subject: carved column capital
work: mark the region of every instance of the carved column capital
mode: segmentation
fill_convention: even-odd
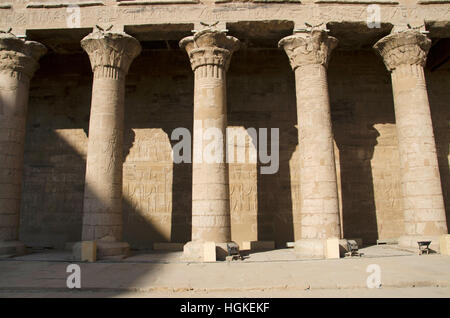
[[[39,66],[38,61],[41,56],[45,54],[47,50],[44,45],[37,42],[23,40],[10,33],[0,33],[0,71],[4,71],[17,72],[25,75],[30,79]]]
[[[111,68],[117,70],[119,70],[125,74],[127,73],[131,64],[135,57],[139,55],[141,51],[141,46],[138,40],[125,33],[115,33],[109,32],[98,31],[91,33],[81,40],[81,46],[89,56],[93,72],[95,73],[97,69]]]
[[[192,70],[195,71],[198,67],[206,65],[215,65],[221,67],[226,71],[228,69],[231,57],[234,51],[238,50],[240,45],[239,40],[231,36],[228,36],[222,31],[210,29],[206,29],[196,33],[194,36],[187,37],[181,40],[179,44],[181,48],[184,48],[187,52],[190,59]]]
[[[333,49],[337,46],[338,41],[335,37],[328,36],[326,30],[314,30],[310,32],[295,33],[294,35],[283,38],[278,43],[279,47],[283,47],[289,58],[291,66],[293,70],[301,66],[316,64],[320,64],[327,67],[330,55]]]
[[[378,41],[374,46],[374,48],[383,59],[387,69],[391,71],[395,69],[400,65],[406,64],[407,65],[419,65],[423,67],[426,62],[426,57],[431,45],[431,40],[427,38],[427,36],[415,30],[409,30],[401,32],[395,33],[386,36]]]

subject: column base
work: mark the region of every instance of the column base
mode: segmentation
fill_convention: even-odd
[[[99,241],[95,241],[96,247],[96,260],[118,260],[123,259],[129,256],[130,247],[128,243],[124,242],[103,241],[97,240]],[[77,242],[73,244],[72,250],[74,259],[80,261],[80,256],[81,254],[80,249],[83,242]]]
[[[344,257],[347,250],[347,239],[330,238],[328,239],[303,239],[295,241],[294,245],[294,249],[296,253],[299,257],[306,258],[314,258],[318,259],[329,258],[337,258]]]
[[[97,255],[98,259],[102,260],[107,259],[122,259],[128,257],[130,252],[130,247],[128,243],[124,242],[107,242],[99,240],[100,241],[96,241],[97,247]]]
[[[22,242],[18,241],[4,241],[0,242],[0,257],[4,258],[9,257],[20,256],[26,254],[26,247]]]
[[[184,245],[183,250],[183,254],[182,259],[186,261],[201,262],[205,262],[224,261],[228,253],[227,247],[227,243],[204,242],[202,241],[190,241]]]
[[[295,241],[294,249],[297,255],[303,258],[325,258],[326,254],[324,243],[324,239],[303,239]]]
[[[399,237],[398,241],[398,245],[401,247],[409,248],[414,249],[418,251],[419,249],[417,241],[429,241],[433,242],[429,245],[429,248],[434,252],[439,252],[440,250],[440,236],[430,236],[410,235],[407,235]]]

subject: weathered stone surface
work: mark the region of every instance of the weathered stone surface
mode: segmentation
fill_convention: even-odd
[[[324,258],[326,254],[326,239],[303,239],[295,241],[295,245],[294,248],[297,253],[298,253],[299,257],[310,258]]]
[[[19,241],[19,217],[21,197],[26,120],[28,104],[29,83],[31,78],[38,67],[38,60],[46,52],[46,48],[41,44],[37,42],[22,40],[10,33],[0,32],[0,159],[1,163],[0,174],[0,254],[21,254],[25,253],[25,248]]]
[[[151,248],[154,242],[185,242],[190,240],[190,228],[192,168],[190,164],[173,164],[170,157],[171,147],[170,135],[175,127],[192,128],[193,77],[185,53],[181,51],[151,51],[137,58],[131,67],[125,99],[125,153],[123,194],[124,224],[124,240],[134,248]],[[328,79],[333,131],[336,141],[335,155],[342,210],[344,237],[361,237],[370,244],[376,244],[377,239],[398,238],[403,232],[403,217],[398,146],[390,82],[382,60],[370,51],[345,51],[335,50],[329,64]],[[90,65],[86,55],[45,57],[32,84],[25,150],[23,201],[21,213],[21,238],[27,245],[63,247],[64,241],[81,241],[81,223],[89,111],[92,82]],[[230,164],[230,187],[232,239],[240,245],[240,241],[274,240],[279,248],[293,240],[292,213],[299,215],[299,155],[296,119],[294,75],[282,50],[252,50],[235,52],[228,76],[228,126],[253,127],[280,127],[280,171],[274,175],[259,175],[257,163]],[[425,71],[438,151],[443,188],[448,198],[448,111],[446,102],[449,98],[448,65],[433,72]],[[168,88],[176,89],[177,95],[167,95]]]
[[[216,244],[213,242],[205,242],[203,245],[203,262],[215,262],[216,260]]]
[[[82,261],[95,262],[97,258],[97,246],[95,241],[83,241],[81,242],[76,242],[72,247],[72,253],[74,260],[78,261]]]
[[[374,47],[383,58],[387,68],[391,73],[400,158],[403,201],[405,235],[411,237],[398,240],[400,244],[416,247],[417,241],[424,237],[432,238],[434,245],[439,245],[439,235],[448,233],[434,134],[423,67],[426,61],[426,56],[432,42],[424,35],[415,30],[407,30],[405,31],[391,34],[377,42]]]
[[[183,250],[183,259],[188,261],[203,262],[215,262],[218,258],[217,252],[219,248],[217,247],[215,242],[207,241],[190,241],[184,245]]]
[[[413,30],[427,28],[431,40],[442,42],[449,36],[448,4],[399,2],[381,6],[380,27],[368,27],[368,4],[350,0],[344,7],[331,2],[281,3],[215,3],[167,4],[155,10],[151,1],[139,5],[134,1],[126,1],[132,6],[108,2],[101,5],[92,1],[81,8],[80,27],[72,28],[67,25],[74,12],[67,9],[68,3],[82,4],[78,0],[61,2],[45,0],[34,4],[18,1],[0,10],[0,28],[45,44],[51,52],[41,60],[41,67],[31,85],[31,97],[25,136],[24,177],[22,190],[10,190],[1,185],[0,195],[16,196],[19,192],[23,202],[0,197],[0,206],[20,210],[20,221],[9,216],[1,217],[0,223],[20,225],[20,239],[28,245],[62,247],[66,241],[81,241],[83,203],[88,145],[90,98],[92,94],[92,68],[102,69],[97,62],[127,69],[130,61],[128,57],[103,60],[103,55],[93,56],[94,63],[90,66],[86,55],[82,55],[79,41],[96,24],[119,33],[124,30],[143,43],[146,52],[132,63],[125,88],[122,205],[123,240],[135,248],[151,248],[155,242],[186,242],[192,238],[191,226],[202,223],[192,219],[192,175],[197,173],[190,163],[173,164],[171,132],[179,126],[193,131],[194,79],[184,52],[177,48],[178,40],[219,20],[220,30],[225,29],[244,43],[239,51],[235,52],[227,74],[227,124],[243,137],[248,127],[280,129],[280,168],[276,175],[260,175],[260,162],[229,163],[228,196],[223,181],[208,188],[209,174],[196,178],[195,199],[219,198],[215,204],[195,203],[200,215],[208,225],[218,224],[226,217],[210,213],[229,204],[231,239],[241,244],[245,241],[274,241],[278,248],[302,236],[302,211],[311,214],[305,221],[312,231],[319,220],[314,214],[322,208],[320,193],[330,193],[325,186],[333,160],[323,161],[328,165],[319,173],[301,173],[300,166],[305,157],[316,154],[316,147],[309,152],[299,147],[295,81],[284,52],[275,48],[279,39],[303,28],[307,23],[329,29],[329,35],[340,40],[330,57],[332,43],[323,40],[323,33],[309,41],[297,38],[298,57],[303,55],[306,63],[328,64],[327,74],[339,209],[340,237],[360,237],[370,245],[379,239],[396,239],[404,233],[404,223],[411,223],[411,215],[403,212],[412,205],[422,210],[424,223],[435,222],[439,197],[429,198],[414,185],[420,182],[434,192],[439,186],[429,179],[427,160],[439,172],[448,224],[450,210],[449,141],[449,92],[448,63],[424,72],[426,83],[432,119],[425,131],[405,127],[395,118],[391,84],[381,60],[368,49],[395,26],[393,34],[408,25]],[[407,63],[425,65],[424,56],[430,41],[415,33],[398,41],[403,45],[390,48],[386,37],[382,47],[390,52],[387,64],[392,69],[407,56]],[[202,69],[201,63],[214,63],[227,67],[226,52],[201,50],[196,52],[191,68]],[[421,155],[412,157],[424,132],[429,131],[431,124],[434,132],[437,166],[428,153],[432,150],[428,141]],[[86,221],[105,224],[99,231],[118,233],[119,216],[111,216],[86,217]],[[301,189],[301,175],[320,184],[318,198],[314,191]],[[400,139],[412,146],[405,152],[411,164],[406,172],[401,159],[405,154],[399,145]],[[398,87],[411,83],[404,75],[417,70],[412,68],[399,71]],[[255,138],[250,137],[243,148],[248,152],[255,149]],[[101,196],[118,193],[117,188],[99,191]],[[302,207],[302,193],[309,194],[307,210]],[[408,122],[421,122],[410,110]],[[121,49],[118,45],[110,56],[120,56]],[[325,209],[337,209],[334,198]],[[307,98],[310,83],[302,83]],[[404,190],[410,194],[405,209]],[[437,57],[446,55],[433,46]],[[313,138],[323,138],[323,134],[313,134]],[[3,171],[0,180],[10,171]],[[125,55],[135,50],[122,51]]]
[[[206,29],[198,32],[193,36],[185,38],[180,41],[180,46],[186,50],[190,59],[192,69],[195,75],[194,101],[193,152],[192,203],[192,241],[211,241],[217,243],[231,242],[231,230],[229,184],[229,176],[228,163],[226,159],[226,135],[227,119],[226,96],[226,74],[233,52],[239,48],[239,42],[236,38],[229,36],[217,29]],[[219,133],[209,143],[204,139],[206,129],[214,129]],[[206,158],[207,153],[206,148],[213,146],[217,161],[212,162]]]
[[[328,36],[325,30],[313,30],[309,32],[300,32],[281,40],[279,44],[286,52],[296,76],[297,109],[300,158],[299,161],[300,187],[300,212],[298,225],[294,220],[294,225],[301,228],[294,233],[301,233],[295,240],[306,239],[325,239],[333,237],[340,237],[338,190],[334,154],[333,134],[332,130],[326,68],[328,64],[329,56],[337,44],[337,39]],[[314,250],[315,257],[318,251]]]
[[[328,238],[330,239],[326,239],[325,246],[325,258],[330,259],[336,259],[340,258],[340,243],[338,238]]]
[[[84,195],[82,240],[97,241],[99,258],[104,256],[127,255],[129,247],[127,243],[120,243],[123,237],[122,226],[123,140],[124,110],[125,76],[132,61],[141,51],[139,42],[127,34],[105,32],[98,30],[84,38],[81,42],[82,47],[89,55],[94,76],[91,109]]]
[[[445,255],[450,255],[450,235],[448,234],[444,235],[443,234],[440,238],[440,254]]]

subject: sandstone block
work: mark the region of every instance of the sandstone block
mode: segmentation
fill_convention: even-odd
[[[324,240],[320,239],[302,239],[295,242],[295,250],[299,257],[310,258],[324,258],[325,254],[324,249]]]
[[[445,255],[450,255],[450,234],[445,234],[447,235],[442,235],[440,238],[440,254]]]
[[[341,241],[337,238],[330,238],[325,240],[325,247],[324,249],[325,253],[325,257],[328,259],[339,259],[340,255],[340,246],[339,241]]]
[[[203,245],[203,262],[215,262],[216,260],[216,244],[213,242],[205,242]]]
[[[72,250],[73,254],[73,258],[78,261],[82,261],[95,262],[97,258],[97,252],[96,254],[97,246],[95,241],[84,241],[73,244]]]

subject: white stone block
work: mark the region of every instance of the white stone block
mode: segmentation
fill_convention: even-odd
[[[325,249],[324,247],[325,253],[325,257],[328,259],[339,259],[340,255],[340,248],[339,239],[337,238],[330,238],[325,240]]]
[[[205,242],[203,245],[203,261],[206,262],[215,262],[216,260],[216,244],[213,242]]]
[[[440,254],[445,255],[450,255],[450,234],[445,234],[447,235],[442,235],[440,238]]]

